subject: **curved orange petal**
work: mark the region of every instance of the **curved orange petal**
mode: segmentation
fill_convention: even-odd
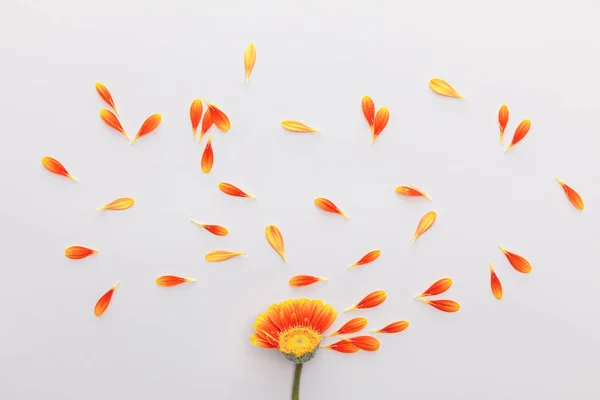
[[[284,120],[281,124],[283,128],[289,131],[296,132],[317,132],[319,131],[301,122],[292,120]]]
[[[100,116],[103,121],[109,126],[119,132],[129,140],[129,139],[117,116],[107,109],[101,109],[100,112]]]
[[[370,336],[357,336],[359,337],[348,338],[342,339],[351,343],[357,347],[362,350],[371,352],[376,351],[380,348],[380,344],[379,340],[374,337]]]
[[[252,71],[255,64],[256,58],[256,50],[255,45],[251,43],[252,44],[249,44],[246,50],[244,55],[245,77],[245,82],[248,83],[250,75]]]
[[[359,309],[363,309],[376,307],[382,303],[386,300],[387,296],[386,292],[383,290],[378,290],[369,294],[363,298],[360,302],[344,311],[349,311]]]
[[[380,329],[370,331],[374,333],[392,334],[401,332],[405,330],[409,327],[409,322],[407,321],[398,321],[391,323]]]
[[[97,92],[100,96],[115,112],[118,116],[118,112],[111,94],[109,90],[101,83],[97,82],[95,86]]]
[[[460,307],[459,303],[456,302],[452,300],[426,300],[422,299],[421,301],[432,306],[437,309],[446,312],[450,313],[459,311]]]
[[[400,186],[396,187],[395,192],[400,195],[412,197],[423,197],[431,201],[431,198],[426,194],[422,191],[411,185],[407,185],[409,186]]]
[[[343,353],[349,354],[358,352],[361,349],[349,341],[345,340],[341,340],[337,342],[326,346],[321,346],[324,348],[333,350],[338,352]]]
[[[201,99],[196,99],[191,103],[190,110],[190,119],[192,127],[194,140],[196,139],[197,129],[200,123],[202,117],[203,109],[203,105]]]
[[[387,125],[389,120],[389,110],[385,107],[381,107],[377,112],[374,119],[373,128],[373,133],[371,145],[373,144],[376,139]]]
[[[217,236],[224,236],[228,235],[228,231],[225,227],[217,225],[215,225],[203,224],[194,220],[190,221],[192,222],[208,231],[209,232]]]
[[[206,144],[201,160],[201,168],[204,173],[208,173],[211,171],[214,161],[214,155],[212,147],[212,139],[213,138],[209,137]]]
[[[64,176],[76,182],[77,182],[77,178],[76,180],[59,161],[51,157],[46,156],[41,159],[42,165],[49,171],[55,174]]]
[[[250,340],[252,345],[269,349],[273,348],[277,348],[273,345],[267,340],[258,335],[258,334],[255,333],[250,336]]]
[[[499,246],[499,248],[505,255],[509,262],[513,267],[516,271],[527,274],[531,272],[532,267],[530,263],[524,258],[503,248],[503,247]]]
[[[564,192],[568,199],[577,209],[582,210],[584,209],[584,204],[583,200],[579,194],[573,189],[568,185],[558,178],[556,176],[555,180],[556,179],[562,187],[564,191]]]
[[[146,119],[140,128],[138,132],[134,138],[131,142],[131,144],[135,143],[139,138],[148,134],[155,130],[158,127],[162,120],[161,114],[153,114]]]
[[[372,132],[373,132],[373,128],[375,115],[375,106],[373,100],[368,96],[363,96],[361,104],[362,106],[363,113],[370,127]]]
[[[218,186],[221,191],[226,194],[231,196],[238,197],[252,198],[255,199],[256,197],[248,194],[243,191],[235,186],[231,184],[223,182],[221,182]]]
[[[284,241],[282,235],[280,231],[276,226],[270,225],[265,228],[265,234],[267,239],[269,243],[272,247],[282,258],[286,262],[287,262],[284,249]],[[291,285],[291,280],[290,283]]]
[[[98,250],[85,247],[81,246],[71,246],[65,249],[65,256],[70,259],[82,259],[87,257],[98,252]]]
[[[434,78],[430,81],[429,85],[432,91],[440,95],[448,97],[459,98],[465,98],[459,94],[452,86],[445,81],[439,78]]]
[[[372,250],[366,254],[358,261],[354,264],[348,267],[348,269],[351,269],[356,267],[359,266],[370,263],[374,261],[380,256],[381,252],[380,250]]]
[[[529,131],[531,124],[530,120],[526,119],[519,124],[519,125],[516,130],[512,140],[510,144],[505,150],[505,152],[512,148],[513,147],[525,137]]]
[[[504,103],[499,110],[498,117],[498,121],[500,132],[500,143],[502,144],[503,140],[503,136],[509,119],[509,112],[508,108]]]
[[[228,132],[231,126],[230,121],[227,115],[222,111],[214,104],[212,104],[205,100],[207,105],[210,110],[210,116],[211,120],[217,127],[217,128],[223,132]]]
[[[223,250],[218,250],[207,253],[205,256],[205,260],[209,262],[220,262],[225,261],[238,256],[244,255],[246,253],[240,252],[234,252]]]
[[[338,214],[344,217],[344,218],[348,219],[347,215],[340,210],[334,203],[327,199],[319,197],[314,199],[314,204],[319,208],[327,212]]]
[[[330,337],[338,335],[343,335],[356,333],[364,329],[368,322],[365,318],[361,317],[357,317],[350,320],[343,325],[336,331],[328,335],[327,337]]]
[[[114,286],[109,289],[97,302],[94,309],[94,314],[99,317],[100,316],[105,312],[109,305],[111,301],[114,292],[117,287],[119,286],[120,282],[117,282]]]
[[[172,275],[165,275],[156,279],[156,284],[160,286],[166,287],[170,287],[179,285],[183,283],[190,282],[196,282],[196,279],[188,278],[181,277]]]
[[[490,267],[491,281],[491,289],[493,294],[498,300],[502,299],[503,294],[503,290],[502,285],[496,274],[494,270],[491,261],[489,265]]]
[[[205,110],[203,121],[202,119],[200,138],[199,136],[199,141],[202,141],[203,138],[213,124],[213,121],[210,108],[207,108],[206,112]]]
[[[452,284],[452,278],[442,278],[435,282],[428,288],[424,292],[414,298],[419,298],[428,296],[432,296],[442,294],[450,288]]]
[[[430,211],[424,215],[419,222],[412,240],[411,243],[412,244],[424,233],[430,229],[436,220],[437,215],[434,211]]]
[[[96,209],[97,211],[104,210],[125,210],[132,207],[135,203],[134,199],[130,198],[119,198],[115,200]]]
[[[318,277],[307,275],[297,275],[289,279],[289,285],[293,287],[302,287],[310,285],[320,281],[327,281],[327,279],[325,278]]]

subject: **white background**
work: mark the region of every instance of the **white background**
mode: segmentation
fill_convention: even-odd
[[[4,0],[0,5],[0,81],[2,212],[0,368],[0,398],[8,400],[191,399],[288,399],[294,366],[276,352],[250,346],[253,320],[272,303],[303,296],[322,299],[341,311],[375,289],[387,289],[389,298],[380,308],[338,316],[334,329],[353,316],[366,316],[371,330],[401,318],[411,321],[408,331],[382,338],[380,352],[346,355],[323,350],[303,369],[301,399],[453,399],[457,400],[598,399],[600,392],[597,247],[600,217],[598,103],[600,60],[600,4],[596,1],[362,1],[154,1]],[[232,119],[230,133],[212,130],[216,164],[208,176],[198,165],[204,145],[193,144],[188,112],[192,99],[200,97],[218,104]],[[161,128],[132,145],[98,118],[103,105],[93,86],[99,80],[112,91],[127,132],[133,136],[147,115],[163,113]],[[459,314],[444,314],[412,298],[443,275],[454,278],[454,286],[443,296],[462,303]],[[390,122],[373,147],[359,103],[364,94],[390,109]],[[505,146],[521,119],[533,121],[529,135],[506,155],[498,139],[497,110],[505,102],[511,110]],[[289,264],[285,265],[264,239],[264,226],[276,224],[284,235]],[[527,257],[534,267],[529,276],[515,272],[497,248],[498,244]],[[427,88],[432,77],[447,79],[467,100],[440,98]],[[286,280],[297,272],[325,276],[330,282],[303,289],[289,288]],[[81,183],[47,173],[39,163],[45,154],[58,158]],[[409,242],[420,217],[432,208],[439,214],[435,226],[410,247]],[[581,213],[569,204],[554,177],[559,176],[582,194],[587,208]],[[247,252],[246,256],[219,264],[205,263],[203,254],[216,248]],[[195,277],[199,282],[167,290],[153,283],[163,273]],[[136,198],[136,206],[124,212],[95,212],[95,208],[122,195]],[[317,210],[311,202],[316,195],[332,199],[350,216],[349,220]],[[94,302],[119,279],[121,283],[105,316],[94,317]],[[76,244],[100,249],[99,254],[79,262],[65,259],[63,249]],[[256,201],[227,197],[216,189],[219,181],[230,182],[259,197]],[[257,44],[257,62],[249,84],[244,84],[243,53],[249,42]],[[322,130],[317,134],[293,134],[279,127],[283,119],[296,119]],[[393,190],[404,183],[422,187],[434,200],[400,198]],[[492,298],[487,262],[493,262],[506,292],[502,302]],[[228,227],[231,235],[217,238],[189,223],[191,218]],[[383,250],[380,259],[360,270],[345,269],[374,247]]]

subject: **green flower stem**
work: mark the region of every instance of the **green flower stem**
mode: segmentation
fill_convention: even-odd
[[[292,392],[292,400],[299,400],[300,379],[303,365],[301,362],[300,364],[296,364]]]

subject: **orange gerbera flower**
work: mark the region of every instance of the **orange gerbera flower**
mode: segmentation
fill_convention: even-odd
[[[256,320],[254,327],[255,333],[250,336],[251,343],[256,346],[272,349],[278,349],[287,359],[296,363],[296,368],[292,393],[292,400],[299,399],[299,381],[303,363],[313,359],[320,345],[323,333],[333,324],[337,315],[332,306],[324,304],[321,300],[302,299],[287,300],[278,304],[271,305],[268,310],[260,315]]]

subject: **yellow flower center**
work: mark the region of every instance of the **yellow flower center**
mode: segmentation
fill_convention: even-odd
[[[308,353],[313,353],[319,345],[321,341],[321,335],[312,329],[307,327],[293,327],[280,334],[278,348],[282,353],[294,355],[299,358]]]

